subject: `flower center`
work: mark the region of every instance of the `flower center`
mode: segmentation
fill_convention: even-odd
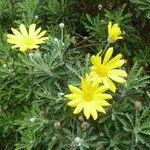
[[[85,101],[92,101],[93,97],[93,94],[91,90],[89,90],[91,89],[87,90],[83,93],[83,97]]]
[[[24,44],[28,46],[31,46],[33,43],[34,42],[32,38],[27,38],[24,40]]]
[[[96,72],[99,76],[103,77],[107,76],[108,72],[108,70],[106,66],[102,65],[101,64],[98,68],[97,66]]]

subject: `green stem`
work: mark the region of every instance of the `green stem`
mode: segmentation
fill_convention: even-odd
[[[103,55],[108,48],[110,44],[109,42],[108,42],[105,47],[101,55]]]
[[[61,28],[61,43],[63,43],[63,39],[64,33],[63,32],[63,28]]]

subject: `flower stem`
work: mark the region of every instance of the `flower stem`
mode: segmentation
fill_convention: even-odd
[[[101,55],[103,55],[108,48],[110,44],[109,42],[108,42],[105,47]]]

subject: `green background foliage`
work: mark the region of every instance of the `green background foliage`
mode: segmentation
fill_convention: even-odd
[[[150,149],[150,59],[150,4],[149,0],[1,0],[0,3],[0,149],[11,150],[78,150],[146,150]],[[112,104],[107,110],[107,114],[103,115],[99,114],[98,120],[94,121],[92,119],[86,120],[81,113],[76,116],[72,114],[73,110],[67,106],[67,100],[62,96],[69,92],[67,85],[69,83],[78,86],[80,81],[80,77],[89,72],[90,56],[98,52],[105,47],[107,40],[107,25],[110,20],[118,23],[122,30],[124,39],[111,44],[115,50],[115,54],[122,53],[127,61],[126,65],[124,69],[128,71],[128,77],[127,82],[123,85],[118,86],[117,92],[113,96]],[[28,26],[33,22],[47,30],[49,40],[38,49],[25,54],[16,50],[12,50],[6,39],[6,34],[11,32],[11,27],[17,28],[21,22]],[[58,27],[61,22],[65,24],[63,31]]]

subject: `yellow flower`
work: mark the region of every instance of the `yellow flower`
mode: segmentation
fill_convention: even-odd
[[[123,39],[123,37],[121,35],[122,33],[120,28],[116,22],[113,26],[111,20],[108,25],[108,42],[111,43],[112,43],[119,39]]]
[[[112,47],[108,49],[104,57],[103,61],[102,62],[102,58],[99,53],[95,56],[94,54],[91,58],[91,61],[93,65],[91,68],[90,77],[91,75],[92,80],[99,80],[100,84],[102,81],[104,85],[108,88],[114,92],[116,91],[116,87],[114,83],[111,81],[113,80],[119,83],[123,83],[127,81],[122,77],[127,77],[127,73],[123,70],[121,69],[117,69],[117,68],[122,66],[125,62],[125,60],[120,58],[122,58],[122,55],[120,54],[116,55],[114,58],[110,59],[113,53],[113,47]]]
[[[76,107],[73,113],[76,114],[80,113],[83,109],[83,112],[86,118],[89,119],[90,115],[92,116],[95,121],[98,117],[97,111],[98,112],[106,113],[103,107],[111,105],[105,100],[113,98],[112,97],[111,95],[104,93],[107,89],[103,84],[103,86],[99,86],[99,82],[96,81],[98,80],[91,81],[91,80],[90,76],[86,74],[86,76],[84,79],[82,76],[81,81],[81,89],[72,85],[69,84],[68,86],[71,92],[71,94],[68,94],[64,96],[70,100],[71,101],[67,104],[71,107]]]
[[[37,49],[39,46],[39,44],[43,43],[49,38],[47,37],[42,37],[45,35],[46,31],[39,32],[41,31],[41,28],[38,28],[36,31],[36,24],[31,24],[29,27],[29,33],[27,30],[24,24],[21,24],[19,27],[20,31],[16,30],[17,29],[11,28],[11,29],[13,33],[14,34],[8,34],[7,36],[8,40],[7,38],[8,43],[9,43],[13,44],[12,49],[15,48],[20,48],[20,51],[24,52],[30,49],[30,50],[33,49]]]

